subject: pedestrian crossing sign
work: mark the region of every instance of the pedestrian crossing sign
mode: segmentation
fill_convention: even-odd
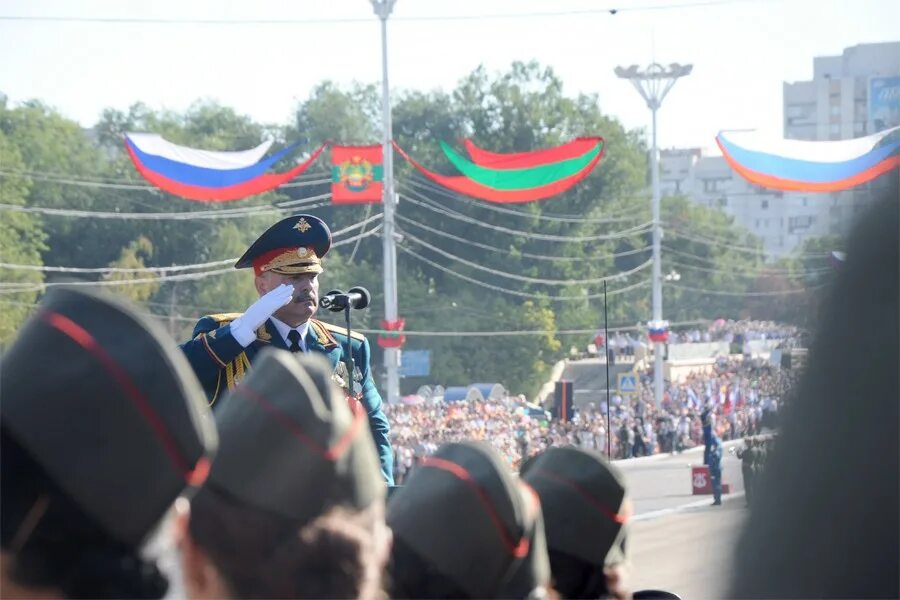
[[[632,372],[627,372],[618,374],[618,383],[617,388],[620,393],[638,393],[638,375]]]

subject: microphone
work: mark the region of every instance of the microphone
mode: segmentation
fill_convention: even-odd
[[[363,309],[369,306],[371,295],[365,288],[357,286],[352,288],[346,293],[339,290],[332,290],[320,298],[319,303],[320,307],[325,308],[333,312],[339,312],[347,308],[356,309]]]

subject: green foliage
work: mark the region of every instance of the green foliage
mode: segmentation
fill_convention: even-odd
[[[252,304],[258,297],[253,281],[252,271],[243,270],[239,271],[235,271],[210,278],[197,287],[194,295],[190,298],[183,298],[187,304],[198,305],[203,308],[202,312],[209,313],[240,311]],[[234,223],[228,222],[221,225],[210,243],[210,257],[214,260],[218,258],[239,257],[254,240],[243,231]],[[229,264],[218,268],[229,268]]]
[[[108,281],[129,281],[134,282],[127,285],[110,286],[115,292],[133,301],[140,302],[149,300],[159,288],[158,276],[152,273],[142,272],[112,271],[107,278]],[[110,263],[110,267],[117,269],[141,269],[146,267],[145,259],[150,259],[153,255],[153,244],[148,238],[141,236],[123,248],[118,259]]]
[[[681,275],[681,280],[673,285],[665,285],[663,303],[667,319],[674,322],[699,319],[738,318],[743,316],[742,309],[745,299],[740,295],[754,279],[756,271],[764,266],[762,246],[751,234],[732,225],[732,219],[723,212],[698,205],[683,197],[663,199],[661,210],[665,232],[662,272],[664,276],[674,271]],[[675,286],[723,292],[723,294],[704,294]]]
[[[355,84],[347,91],[343,91],[332,82],[326,80],[315,87],[307,100],[301,103],[297,110],[294,122],[288,130],[288,139],[306,139],[310,145],[316,146],[327,139],[343,144],[365,144],[378,143],[381,139],[380,131],[381,113],[380,91],[376,86]]]
[[[19,265],[42,266],[41,253],[45,248],[45,237],[39,217],[24,212],[6,211],[0,222],[0,262]],[[28,315],[38,295],[37,290],[7,293],[18,286],[29,287],[41,284],[43,280],[41,272],[36,270],[16,270],[0,268],[0,279],[3,283],[3,293],[0,297],[0,345],[8,343]],[[21,155],[4,131],[0,130],[0,170],[4,173],[0,179],[0,203],[17,206],[25,206],[31,183],[23,173],[24,165]]]

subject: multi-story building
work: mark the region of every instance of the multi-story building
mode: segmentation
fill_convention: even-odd
[[[722,156],[705,156],[699,148],[665,150],[661,151],[660,178],[663,196],[684,195],[705,206],[718,207],[733,217],[737,225],[744,227],[762,239],[765,252],[773,259],[790,254],[808,238],[832,234],[845,234],[857,215],[865,208],[878,181],[840,193],[783,193],[766,190],[750,184],[731,170]],[[845,50],[841,56],[814,57],[813,80],[784,84],[784,134],[786,138],[810,140],[836,140],[860,137],[900,124],[900,42],[856,45]]]
[[[775,259],[790,254],[804,239],[827,234],[813,201],[804,195],[782,193],[764,189],[749,183],[731,169],[722,156],[704,156],[700,149],[662,150],[660,180],[662,196],[685,195],[701,205],[722,210],[733,217],[735,224],[748,230],[761,239],[764,251],[770,259]]]
[[[845,49],[841,56],[814,57],[812,80],[783,84],[784,132],[786,138],[809,140],[836,140],[860,137],[900,124],[900,42],[859,45]]]
[[[812,80],[783,84],[784,134],[786,138],[818,141],[847,139],[865,136],[900,124],[900,42],[859,45],[845,49],[841,56],[814,57]],[[883,182],[876,181],[844,192],[808,195],[808,201],[818,209],[815,217],[824,233],[845,235],[858,214],[865,209],[872,196],[871,192]]]

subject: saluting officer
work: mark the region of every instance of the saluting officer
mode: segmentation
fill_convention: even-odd
[[[319,300],[319,274],[323,272],[322,259],[331,248],[331,232],[322,220],[310,215],[296,215],[281,220],[263,233],[234,265],[237,269],[253,268],[255,286],[260,298],[243,313],[229,313],[203,316],[195,326],[191,340],[181,345],[202,384],[213,407],[226,391],[234,388],[244,377],[260,351],[269,347],[296,352],[320,353],[330,361],[335,382],[344,388],[346,394],[358,400],[367,414],[369,425],[379,456],[383,477],[389,485],[393,483],[393,459],[389,436],[389,424],[382,408],[382,399],[375,386],[370,367],[370,346],[365,337],[354,333],[349,341],[355,366],[353,374],[347,372],[344,355],[348,340],[344,329],[313,319]]]

